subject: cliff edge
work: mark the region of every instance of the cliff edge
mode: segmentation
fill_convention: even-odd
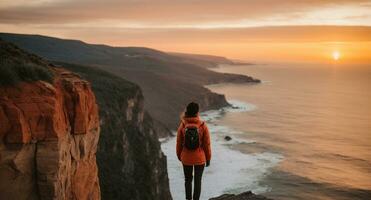
[[[100,199],[100,190],[96,160],[97,146],[100,132],[98,110],[94,95],[88,82],[83,80],[77,75],[63,69],[54,67],[36,56],[27,53],[10,44],[0,40],[2,82],[0,86],[0,186],[0,199]],[[43,74],[49,74],[47,80],[43,79]]]
[[[102,70],[96,68],[73,64],[63,63],[58,63],[65,68],[81,75],[84,79],[89,81],[96,96],[99,108],[99,112],[101,129],[101,136],[99,140],[97,155],[97,161],[98,165],[102,199],[121,199],[140,200],[144,199],[161,200],[167,200],[172,199],[170,194],[166,158],[161,149],[158,139],[158,135],[159,131],[169,131],[167,130],[161,130],[151,116],[144,110],[144,98],[139,86]]]

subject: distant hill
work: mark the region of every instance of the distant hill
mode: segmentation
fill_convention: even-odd
[[[179,116],[188,102],[193,100],[199,102],[203,110],[219,108],[228,105],[225,99],[224,95],[213,93],[202,85],[224,82],[258,82],[260,81],[247,76],[230,74],[224,74],[211,71],[201,66],[203,62],[207,62],[203,56],[197,56],[197,59],[178,55],[170,54],[152,49],[140,47],[113,47],[105,45],[88,44],[81,41],[61,39],[37,35],[28,35],[5,33],[0,33],[0,38],[12,42],[28,51],[43,57],[51,61],[86,65],[100,68],[139,85],[143,91],[145,99],[145,107],[156,120],[155,123],[163,124],[173,130],[177,128]],[[200,60],[201,57],[202,62],[195,62],[195,60]]]
[[[216,67],[221,64],[227,64],[231,65],[235,64],[234,62],[224,57],[218,56],[209,55],[197,54],[192,54],[173,52],[168,52],[168,54],[179,57],[183,62],[196,65],[203,67]]]

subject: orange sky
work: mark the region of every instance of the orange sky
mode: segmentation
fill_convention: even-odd
[[[1,0],[0,5],[0,31],[33,34],[40,34],[66,38],[80,39],[90,43],[102,43],[117,46],[145,46],[167,51],[212,54],[259,62],[280,61],[311,62],[332,62],[332,52],[337,51],[341,54],[338,63],[363,63],[371,64],[371,2],[367,0],[307,0],[303,1],[291,0],[282,1],[278,0],[129,0],[35,0],[31,1],[23,0]]]

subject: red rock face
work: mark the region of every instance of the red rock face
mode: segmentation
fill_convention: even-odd
[[[100,193],[96,160],[97,145],[99,137],[99,125],[98,110],[94,95],[88,82],[82,80],[76,75],[59,68],[55,68],[56,77],[53,84],[40,81],[29,83],[21,83],[13,87],[0,87],[0,195],[0,199],[100,199]]]

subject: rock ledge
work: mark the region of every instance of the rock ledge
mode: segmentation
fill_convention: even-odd
[[[234,194],[224,194],[218,197],[215,197],[208,200],[272,200],[263,196],[254,194],[250,191],[236,195]]]

